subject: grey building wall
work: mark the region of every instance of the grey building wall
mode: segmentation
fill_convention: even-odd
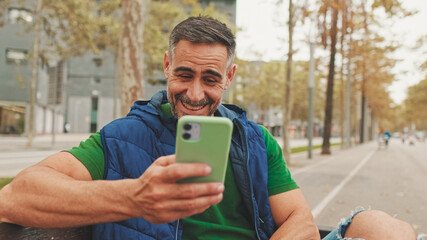
[[[84,56],[71,58],[67,63],[67,69],[66,80],[64,84],[65,97],[67,102],[65,112],[65,122],[70,124],[70,133],[86,133],[90,132],[92,113],[92,97],[98,98],[96,121],[96,131],[100,130],[105,124],[115,119],[119,112],[118,100],[116,103],[116,116],[114,116],[114,91],[118,91],[119,85],[115,83],[115,68],[114,57],[112,53],[107,51],[103,51],[98,55],[91,53],[85,54]]]
[[[10,21],[8,8],[2,13],[5,17],[5,25],[0,28],[0,108],[12,108],[18,106],[24,108],[24,113],[18,112],[15,113],[18,119],[14,122],[0,123],[0,134],[5,127],[5,124],[15,126],[19,125],[21,120],[25,122],[24,129],[24,134],[28,133],[28,121],[31,75],[32,61],[29,54],[31,53],[33,40],[33,33],[30,31],[26,31],[26,26],[21,22]],[[39,60],[39,65],[37,77],[35,113],[35,127],[34,132],[41,135],[47,128],[45,119],[46,111],[50,111],[47,107],[47,92],[48,76],[47,65]],[[19,62],[10,62],[7,58],[7,50],[18,50],[27,52],[27,58]],[[21,8],[17,1],[13,1],[11,7],[14,8]],[[15,114],[12,112],[0,111],[0,114]],[[1,119],[6,116],[0,116]]]
[[[70,124],[70,133],[89,133],[90,129],[90,120],[91,108],[90,110],[91,104],[90,97],[86,96],[69,96],[67,110],[68,116],[66,121]]]
[[[31,49],[32,39],[33,39],[32,34],[24,34],[24,25],[17,23],[15,24],[7,23],[0,30],[0,98],[4,101],[16,101],[27,102],[29,98],[28,94],[29,92],[29,86],[31,74],[31,65],[28,61],[20,64],[12,63],[8,63],[6,59],[6,53],[7,49],[18,49],[27,51],[29,53]],[[23,81],[20,86],[18,79],[20,74]],[[4,14],[7,16],[7,10]]]

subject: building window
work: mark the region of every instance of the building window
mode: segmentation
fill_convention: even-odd
[[[8,19],[11,24],[22,23],[32,23],[33,21],[33,16],[31,12],[27,9],[22,8],[10,7],[8,10]]]
[[[54,104],[54,105],[63,103],[62,102],[64,77],[64,65],[62,61],[60,61],[56,66],[48,68],[49,81],[48,90],[48,104]]]
[[[103,63],[102,58],[96,57],[98,58],[93,58],[93,62],[96,64],[94,65],[98,67],[102,66]]]
[[[6,62],[10,64],[23,64],[27,63],[27,61],[28,51],[23,49],[15,49],[10,48],[6,49]]]

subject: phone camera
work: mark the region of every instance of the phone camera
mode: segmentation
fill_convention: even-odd
[[[185,133],[182,135],[185,140],[187,140],[191,138],[191,134],[189,133]]]
[[[185,123],[183,127],[185,131],[186,129],[187,131],[191,130],[192,126],[191,124],[187,123],[186,124]]]

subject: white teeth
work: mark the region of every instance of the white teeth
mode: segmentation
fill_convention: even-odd
[[[181,100],[182,105],[186,108],[192,111],[197,111],[203,109],[205,106],[206,105],[200,106],[195,107],[189,104],[185,103],[182,101]]]

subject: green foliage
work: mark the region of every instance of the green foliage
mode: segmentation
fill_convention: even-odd
[[[169,35],[175,25],[189,16],[201,14],[223,20],[227,23],[229,17],[215,10],[214,5],[210,5],[204,9],[201,6],[197,1],[182,0],[184,1],[150,1],[149,12],[145,19],[144,30],[144,54],[145,76],[152,76],[156,74],[156,71],[161,71],[163,67],[163,59],[165,51],[168,49],[168,43]],[[119,39],[121,32],[120,0],[106,0],[97,6],[98,12],[97,22],[98,26],[98,31],[93,32],[97,35],[95,39],[98,46],[109,47],[113,52],[117,51]],[[189,13],[184,10],[191,6],[192,11]]]
[[[277,61],[269,62],[251,62],[237,59],[236,64],[238,65],[235,80],[236,84],[232,87],[235,89],[234,94],[239,95],[243,99],[238,99],[234,103],[244,107],[251,103],[255,103],[257,110],[267,110],[273,107],[280,106],[283,102],[285,71],[284,73],[285,63]],[[262,118],[266,116],[262,116]]]
[[[41,15],[41,19],[44,36],[41,41],[41,53],[45,58],[49,59],[51,56],[66,60],[68,57],[81,55],[90,50],[97,52],[98,50],[94,36],[99,28],[96,15],[93,13],[96,8],[94,1],[76,0],[55,1],[45,0],[43,2],[43,7]]]
[[[361,91],[363,87],[363,79],[365,79],[365,95],[367,99],[369,107],[372,111],[374,115],[379,122],[381,128],[386,129],[390,129],[395,121],[393,118],[394,113],[392,108],[393,102],[389,95],[388,88],[396,78],[395,74],[393,74],[391,70],[398,61],[390,56],[390,54],[395,51],[396,47],[388,45],[382,37],[372,34],[374,36],[367,39],[355,40],[352,46],[354,54],[353,61],[355,67],[353,77],[355,81],[355,89]]]
[[[392,127],[397,121],[393,118],[397,116],[398,109],[392,107],[394,104],[389,95],[388,88],[396,78],[392,70],[397,61],[390,56],[393,51],[400,46],[398,44],[389,42],[377,32],[372,32],[373,27],[382,28],[383,22],[379,20],[379,15],[391,18],[401,18],[415,14],[402,7],[402,1],[396,0],[377,0],[371,1],[369,5],[362,2],[352,2],[351,8],[345,5],[349,1],[339,1],[336,5],[334,1],[318,0],[317,3],[318,8],[317,13],[317,20],[319,36],[319,44],[322,44],[325,48],[331,43],[328,37],[330,33],[331,18],[328,14],[334,9],[338,9],[341,24],[339,24],[341,34],[345,34],[352,33],[352,45],[349,41],[349,36],[341,41],[343,52],[337,57],[346,58],[350,57],[353,64],[352,70],[352,99],[351,112],[354,113],[361,111],[356,108],[359,97],[358,96],[362,90],[362,82],[365,81],[364,93],[368,101],[369,106],[375,118],[380,121],[380,126],[386,128]],[[343,86],[335,86],[334,93],[334,103],[339,100],[338,88]],[[339,116],[339,109],[334,108],[334,120]],[[382,9],[386,15],[377,10]],[[336,67],[342,67],[336,62]],[[352,125],[354,130],[355,125]]]
[[[374,0],[372,3],[371,7],[372,9],[381,8],[390,16],[399,15],[403,17],[409,16],[417,12],[413,12],[409,11],[408,10],[402,7],[402,1],[396,0]]]
[[[308,62],[298,61],[300,62],[294,62],[293,77],[292,102],[292,119],[296,120],[297,119],[303,122],[308,121],[308,79],[309,67]],[[324,92],[325,87],[320,80],[322,75],[317,75],[319,76],[315,76],[314,95],[314,117],[319,120],[323,119],[324,101],[325,97]]]
[[[41,32],[37,34],[41,35],[40,46],[40,57],[46,60],[53,59],[57,60],[66,59],[71,56],[81,55],[89,50],[97,51],[92,33],[96,28],[96,17],[91,13],[95,5],[93,1],[77,0],[69,0],[59,1],[43,0],[41,13],[32,13],[40,17],[42,25]],[[0,3],[0,26],[4,24],[5,16],[1,15],[7,12],[8,7],[22,7],[30,10],[34,10],[37,1],[26,1],[22,0],[14,1],[7,0]],[[24,23],[26,32],[33,32],[34,24]]]
[[[407,98],[404,102],[405,112],[404,112],[407,123],[414,123],[418,129],[427,128],[427,78],[412,86],[408,88]]]
[[[117,52],[121,30],[120,12],[121,6],[121,0],[105,0],[96,5],[97,11],[97,18],[96,16],[97,27],[96,31],[93,33],[96,44],[99,49],[109,49],[113,52]]]
[[[252,62],[236,59],[235,63],[238,65],[233,87],[233,96],[234,104],[245,107],[250,103],[255,103],[258,110],[267,110],[276,107],[283,109],[285,86],[285,75],[286,63],[278,61],[266,62]],[[300,61],[294,63],[293,69],[292,110],[292,119],[295,120],[307,121],[308,117],[308,62]],[[324,95],[322,94],[324,87],[321,82],[320,76],[316,76],[314,90],[315,94],[314,98],[316,102],[315,112],[315,116],[318,120],[322,118],[323,103]],[[242,100],[236,99],[236,95],[243,96]]]
[[[307,152],[308,150],[308,146],[299,146],[301,147],[297,147],[291,148],[291,152],[292,154],[294,153]],[[320,145],[316,145],[312,146],[313,151],[315,149],[320,149],[322,147],[321,143]],[[340,143],[331,143],[330,146],[339,146],[342,144]]]
[[[193,16],[198,16],[200,15],[205,16],[209,16],[218,20],[224,23],[232,29],[235,29],[235,26],[232,25],[229,20],[229,16],[216,10],[214,2],[210,2],[208,6],[204,9],[202,7],[197,1],[192,1],[190,5],[191,5],[192,9],[191,13],[188,15]]]
[[[150,13],[145,24],[144,31],[144,49],[145,55],[146,75],[153,75],[155,70],[161,70],[163,67],[163,59],[165,51],[168,49],[168,43],[169,35],[175,25],[187,17],[187,16],[183,8],[176,5],[170,2],[158,1],[151,1]]]

